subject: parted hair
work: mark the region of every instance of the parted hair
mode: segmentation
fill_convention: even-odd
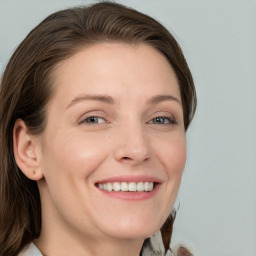
[[[151,46],[165,56],[173,68],[178,79],[183,109],[184,121],[184,127],[187,129],[193,117],[196,107],[196,94],[192,77],[186,61],[179,45],[175,39],[167,29],[154,19],[135,10],[128,8],[116,3],[106,2],[102,2],[88,6],[72,8],[54,13],[46,18],[30,32],[17,48],[10,59],[2,76],[0,90],[0,256],[13,256],[18,254],[26,244],[39,237],[41,228],[41,208],[39,192],[36,182],[29,179],[20,171],[15,161],[13,149],[13,129],[16,119],[23,119],[31,134],[39,134],[43,132],[46,122],[45,109],[53,91],[51,76],[55,66],[60,62],[70,57],[86,46],[102,42],[122,42],[130,44],[138,44],[143,43]],[[170,221],[169,226],[168,237],[172,230]],[[166,228],[163,228],[163,237],[166,232]]]

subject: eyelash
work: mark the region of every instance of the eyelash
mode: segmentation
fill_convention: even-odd
[[[162,116],[158,116],[147,122],[148,124],[165,125],[176,125],[177,123],[177,122],[174,118],[170,117]],[[91,116],[87,117],[80,122],[81,124],[84,123],[88,124],[89,125],[96,125],[104,122],[107,123],[108,123],[106,119],[100,116],[93,115],[95,116]],[[100,119],[104,121],[98,122],[93,122],[93,120],[97,120],[98,121]],[[157,123],[157,120],[162,121],[162,123]]]
[[[87,117],[80,122],[81,124],[85,123],[91,125],[99,124],[103,122],[90,122],[89,120],[93,121],[92,120],[92,119],[97,120],[101,119],[105,122],[107,123],[106,119],[100,116],[92,115],[94,116],[91,116]]]
[[[162,116],[158,116],[152,119],[152,120],[147,123],[151,124],[164,125],[176,125],[177,123],[177,122],[174,118],[170,117]],[[158,119],[160,119],[164,121],[164,123],[154,123],[154,119],[156,121]]]

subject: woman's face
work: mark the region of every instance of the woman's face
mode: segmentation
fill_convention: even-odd
[[[38,183],[41,195],[43,220],[42,229],[49,227],[53,231],[73,233],[91,238],[108,237],[125,239],[144,238],[150,236],[160,228],[170,212],[176,197],[185,163],[186,147],[181,100],[177,79],[173,70],[165,57],[153,48],[144,44],[134,45],[118,43],[102,43],[87,47],[73,56],[58,64],[53,74],[53,86],[55,90],[47,107],[47,124],[40,140],[40,169],[45,177]]]

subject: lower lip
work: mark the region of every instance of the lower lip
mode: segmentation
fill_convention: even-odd
[[[131,201],[137,201],[146,200],[151,198],[155,196],[160,186],[160,184],[157,184],[152,191],[148,192],[126,192],[118,191],[120,192],[108,191],[100,189],[97,187],[99,191],[106,195],[114,198]]]

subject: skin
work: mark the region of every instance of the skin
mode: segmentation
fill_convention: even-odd
[[[173,70],[166,58],[152,47],[144,44],[132,45],[112,42],[96,44],[83,49],[73,56],[58,64],[53,73],[53,81],[54,92],[47,106],[47,126],[40,136],[31,136],[22,121],[18,120],[15,125],[14,142],[16,160],[23,172],[30,178],[38,181],[42,207],[42,233],[35,243],[44,255],[85,255],[121,255],[139,255],[144,239],[155,233],[161,227],[171,210],[178,191],[186,159],[186,144],[181,99],[177,79]],[[129,200],[112,197],[101,191],[95,184],[100,181],[117,176],[142,177],[153,177],[159,180],[157,192],[149,198],[141,200]],[[90,119],[96,122],[88,123],[89,117],[100,117]],[[152,100],[159,95],[169,96]],[[101,97],[91,97],[93,94]]]

